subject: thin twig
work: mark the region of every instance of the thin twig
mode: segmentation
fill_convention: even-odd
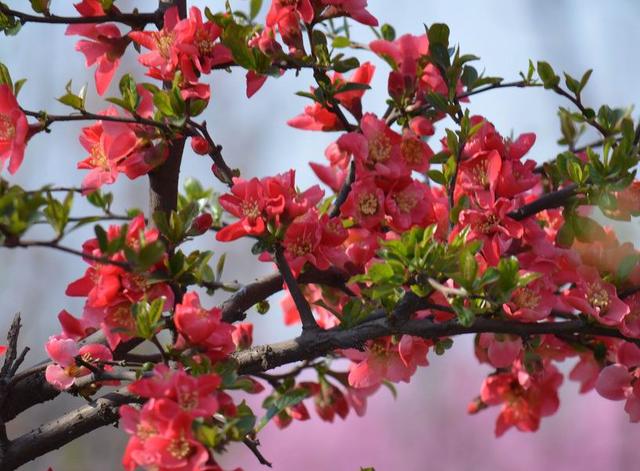
[[[293,299],[301,319],[303,331],[314,331],[320,329],[312,312],[309,304],[303,294],[298,283],[292,273],[287,261],[282,247],[278,245],[275,251],[275,262]]]

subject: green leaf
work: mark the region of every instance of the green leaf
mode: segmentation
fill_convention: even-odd
[[[49,9],[50,0],[30,0],[31,6],[34,11],[38,13],[47,13]]]
[[[307,397],[309,393],[306,389],[299,388],[288,391],[273,401],[273,404],[268,409],[264,417],[261,419],[256,428],[256,432],[258,432],[265,427],[270,420],[288,407],[294,406],[299,403]]]
[[[543,83],[544,88],[548,89],[556,87],[559,83],[560,79],[555,73],[553,69],[550,64],[544,61],[538,61],[537,68],[538,74]]]
[[[252,52],[247,43],[249,34],[250,34],[253,28],[249,26],[242,26],[234,22],[232,22],[225,27],[222,34],[222,41],[230,50],[236,63],[246,69],[252,70],[256,70],[256,61]]]
[[[580,242],[592,242],[606,239],[606,234],[601,225],[591,218],[574,215],[571,219],[571,222],[575,236]]]
[[[383,39],[387,40],[388,41],[394,41],[396,37],[396,33],[394,27],[389,24],[386,24],[386,23],[381,26],[380,31]]]
[[[359,67],[360,64],[357,58],[353,57],[342,60],[334,61],[333,65],[333,69],[337,72],[344,73]]]
[[[65,87],[67,93],[56,99],[61,103],[80,111],[85,111],[86,89],[87,91],[86,85],[79,90],[78,94],[74,94],[71,89],[72,81],[70,80]]]
[[[332,47],[335,48],[344,48],[349,47],[351,43],[350,39],[344,36],[337,36],[333,38],[332,43]]]
[[[474,255],[468,251],[463,251],[460,256],[460,266],[461,274],[463,278],[467,283],[470,287],[472,285],[476,277],[478,269],[478,265]]]
[[[250,5],[249,16],[251,20],[255,19],[259,13],[262,7],[263,1],[264,0],[251,0]]]
[[[9,88],[13,89],[13,85],[10,73],[6,65],[0,62],[0,85],[5,85],[5,84],[9,86]]]
[[[429,170],[427,174],[430,179],[436,183],[440,184],[441,185],[446,185],[446,181],[444,175],[441,171],[437,170]]]
[[[633,270],[640,262],[640,254],[633,254],[623,258],[620,263],[617,270],[616,275],[619,281],[623,281],[627,279]]]

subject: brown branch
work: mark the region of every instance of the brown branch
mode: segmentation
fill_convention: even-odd
[[[585,119],[588,124],[594,128],[605,138],[609,137],[609,132],[603,127],[593,118],[589,117],[586,108],[583,104],[579,96],[575,97],[570,94],[561,88],[560,86],[556,85],[551,89],[556,93],[566,98],[574,104],[579,110]]]
[[[158,128],[169,134],[178,129],[161,122],[137,116],[133,117],[103,115],[84,111],[79,114],[61,115],[52,115],[42,111],[37,112],[23,109],[22,111],[28,116],[34,117],[43,122],[45,128],[55,122],[91,121],[105,121],[129,124],[138,124],[150,126]]]
[[[115,423],[118,419],[118,409],[121,405],[139,401],[136,397],[128,393],[125,388],[105,395],[89,404],[72,411],[55,420],[42,425],[35,429],[13,440],[10,444],[0,451],[0,469],[10,471],[30,461],[62,446],[77,438],[82,436],[100,427]]]
[[[155,24],[159,18],[159,12],[145,13],[121,13],[118,11],[114,11],[106,15],[94,16],[68,17],[48,14],[43,16],[38,16],[14,10],[0,4],[0,12],[18,18],[22,24],[31,23],[64,24],[91,24],[113,22],[121,23],[134,28],[141,28],[149,24]]]
[[[225,322],[231,323],[245,319],[245,311],[257,303],[266,299],[272,295],[282,290],[284,281],[281,273],[274,273],[251,283],[247,284],[231,296],[221,305],[222,313],[222,317]],[[299,276],[297,282],[303,284],[316,283],[334,287],[339,289],[343,289],[345,283],[349,278],[347,274],[337,269],[330,269],[325,271],[321,271],[316,269],[308,269]]]
[[[309,304],[303,294],[298,283],[291,270],[285,256],[282,246],[278,245],[275,251],[275,262],[289,291],[299,313],[302,324],[303,332],[308,331],[314,331],[319,329]]]
[[[0,247],[11,248],[20,247],[18,248],[40,247],[44,247],[83,257],[84,258],[101,264],[117,266],[126,270],[131,271],[130,263],[113,260],[107,257],[96,256],[82,251],[59,245],[56,241],[22,241],[18,240],[16,241],[5,241],[5,245],[0,245]]]
[[[373,319],[347,330],[337,328],[316,332],[312,335],[304,335],[289,341],[260,346],[234,354],[233,358],[237,362],[240,374],[262,373],[273,368],[295,362],[317,358],[337,349],[360,348],[366,341],[390,335],[409,335],[430,339],[485,332],[506,333],[522,336],[549,334],[563,336],[577,334],[620,338],[640,345],[640,340],[625,337],[617,330],[593,324],[581,319],[558,322],[528,323],[482,318],[477,318],[471,326],[463,326],[454,320],[443,323],[436,323],[429,318],[398,323],[396,319],[390,318],[381,310],[373,313]],[[15,440],[0,453],[0,464],[3,469],[12,469],[34,458],[63,445],[97,428],[117,421],[117,407],[123,404],[136,401],[134,397],[122,391],[116,391],[24,435]],[[409,312],[424,308],[418,303],[399,303],[395,310]]]
[[[227,164],[222,155],[222,146],[216,144],[208,131],[206,121],[199,123],[189,119],[188,124],[191,128],[196,130],[192,134],[198,135],[205,139],[209,146],[209,154],[218,170],[216,175],[221,181],[229,186],[233,185],[233,177],[235,173]]]
[[[268,467],[272,467],[272,464],[264,457],[259,449],[259,445],[260,445],[259,441],[252,439],[248,437],[243,438],[243,442],[247,447],[254,455],[257,459],[259,463]]]
[[[410,335],[427,339],[433,339],[486,332],[510,334],[525,336],[547,334],[579,334],[618,338],[640,345],[640,340],[626,337],[617,330],[589,323],[581,319],[560,322],[524,323],[507,320],[497,320],[478,317],[471,326],[462,326],[455,320],[442,323],[434,323],[431,319],[411,320],[399,324],[390,318],[375,316],[382,313],[374,313],[375,320],[362,323],[348,330],[342,330],[338,327],[316,333],[312,336],[302,336],[292,340],[268,345],[259,346],[233,354],[238,364],[240,374],[262,373],[273,368],[300,361],[313,359],[338,349],[356,348],[363,345],[366,341],[391,335]]]
[[[529,204],[524,205],[508,214],[508,216],[516,220],[521,220],[547,209],[557,208],[563,206],[569,198],[576,195],[577,185],[571,184],[559,190],[545,194]]]
[[[332,209],[330,213],[330,217],[336,217],[340,214],[340,210],[342,205],[346,200],[349,194],[356,177],[356,166],[355,161],[353,158],[351,162],[350,161],[349,171],[345,180],[337,195]]]

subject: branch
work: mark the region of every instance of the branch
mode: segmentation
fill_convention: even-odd
[[[568,199],[576,194],[577,187],[575,184],[571,184],[559,190],[545,194],[529,204],[524,205],[508,214],[512,218],[519,221],[536,214],[544,210],[563,206],[567,199]]]
[[[158,128],[162,130],[166,133],[170,133],[175,129],[170,126],[161,122],[138,116],[132,117],[103,115],[84,111],[79,114],[61,115],[51,115],[43,111],[37,112],[23,109],[22,111],[28,116],[34,117],[43,122],[45,128],[52,123],[57,122],[88,121],[106,121],[131,124],[138,124],[150,126]]]
[[[640,345],[640,339],[626,337],[617,330],[591,324],[581,319],[559,322],[529,323],[482,318],[477,318],[471,326],[462,326],[455,320],[442,323],[435,323],[430,319],[412,320],[399,324],[385,315],[384,311],[377,311],[372,314],[376,319],[358,325],[348,330],[342,330],[338,327],[316,333],[312,336],[302,336],[292,340],[268,345],[263,345],[239,352],[233,355],[239,366],[239,374],[259,373],[294,362],[313,359],[338,349],[356,348],[363,345],[366,341],[391,335],[410,335],[427,339],[431,339],[489,332],[525,336],[547,334],[581,334],[617,338]]]
[[[294,301],[296,307],[299,313],[302,324],[303,332],[308,331],[314,331],[319,329],[310,307],[299,286],[296,279],[293,275],[286,259],[282,246],[278,245],[275,251],[275,260],[289,291]]]
[[[274,273],[251,283],[247,284],[231,296],[221,305],[222,313],[222,317],[225,322],[231,323],[245,319],[245,311],[257,303],[282,290],[284,281],[281,273]],[[308,269],[299,276],[297,281],[302,284],[317,283],[342,289],[349,276],[340,270],[334,269],[323,271],[315,269]]]
[[[56,241],[11,241],[7,240],[1,247],[12,248],[18,247],[22,248],[35,247],[44,247],[53,249],[67,253],[83,257],[85,259],[93,261],[101,264],[118,266],[130,272],[131,268],[130,263],[113,260],[107,257],[96,256],[82,251],[59,245]]]
[[[217,168],[216,176],[224,183],[231,186],[233,181],[234,172],[226,163],[222,155],[222,146],[216,144],[208,131],[206,121],[204,121],[200,124],[189,119],[188,124],[200,132],[194,132],[194,134],[202,136],[207,142],[210,149],[209,154]],[[218,177],[218,171],[220,175]]]
[[[342,205],[346,200],[349,194],[356,177],[356,170],[355,159],[352,159],[349,167],[349,171],[345,180],[337,195],[332,209],[329,215],[331,217],[336,217],[340,214],[340,210]]]
[[[563,90],[560,86],[556,85],[551,89],[556,93],[566,98],[574,104],[578,108],[588,124],[594,128],[605,138],[609,137],[609,132],[598,123],[595,119],[591,118],[587,112],[586,108],[579,97],[575,97]]]
[[[160,17],[158,11],[151,13],[122,13],[114,11],[106,15],[96,16],[67,17],[48,14],[44,16],[38,16],[14,10],[0,4],[0,12],[18,18],[22,24],[31,23],[66,24],[90,24],[112,22],[122,23],[135,28],[142,28],[148,24],[155,24]]]
[[[105,395],[89,404],[72,411],[25,434],[12,441],[8,446],[0,450],[0,469],[10,471],[44,454],[61,447],[73,440],[103,426],[118,422],[118,409],[121,405],[138,401],[136,397],[128,393],[125,388]]]

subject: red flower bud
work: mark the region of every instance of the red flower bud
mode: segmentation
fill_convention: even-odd
[[[193,150],[196,154],[203,155],[208,155],[210,148],[209,143],[203,138],[199,136],[193,136],[191,139],[191,146]]]

